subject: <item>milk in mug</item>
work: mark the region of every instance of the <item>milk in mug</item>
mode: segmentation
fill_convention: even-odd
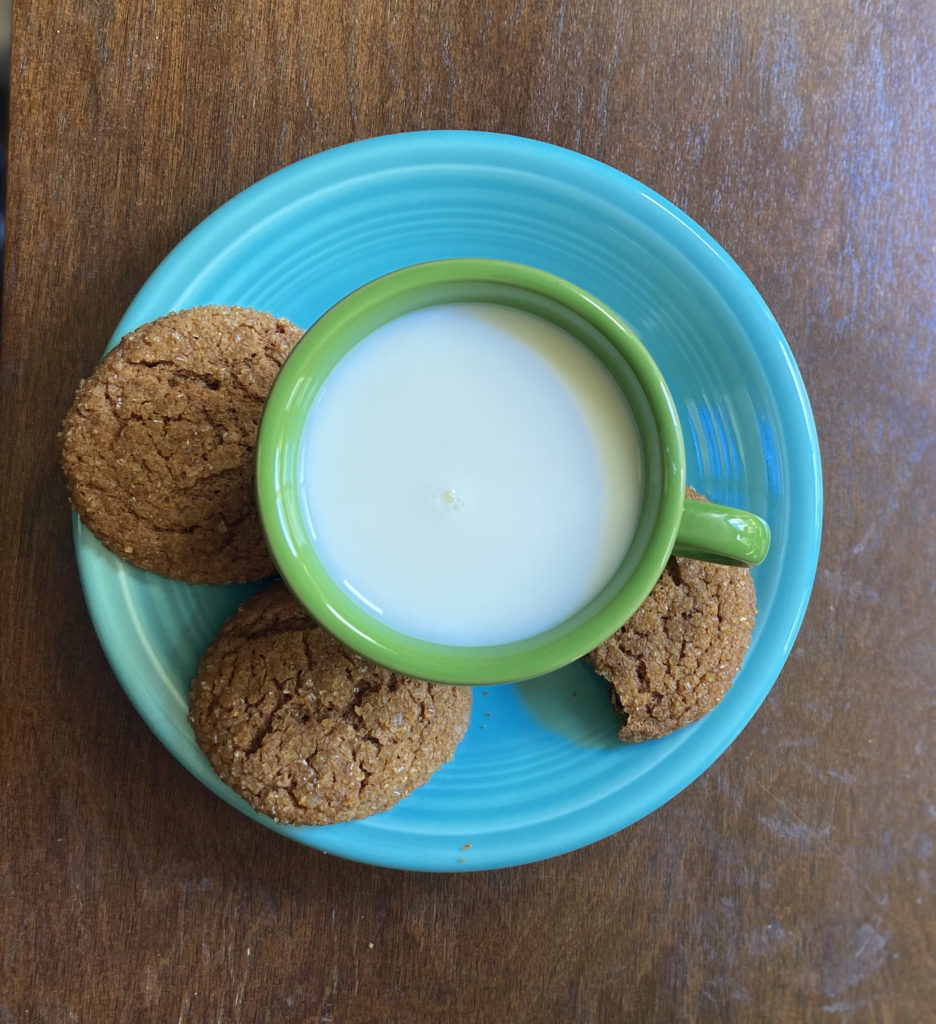
[[[552,627],[575,613],[600,591],[616,570],[635,533],[642,496],[641,459],[637,430],[623,394],[599,359],[561,328],[529,312],[489,303],[455,303],[422,308],[384,324],[353,347],[331,372],[313,403],[303,434],[301,491],[307,524],[324,567],[354,600],[392,627],[415,638],[454,645],[491,645],[522,639]]]

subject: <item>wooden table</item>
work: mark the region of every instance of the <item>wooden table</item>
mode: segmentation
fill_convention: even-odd
[[[399,1022],[839,1021],[916,1022],[935,1019],[936,959],[934,719],[936,715],[936,359],[936,12],[930,3],[785,0],[658,2],[367,0],[97,4],[38,0],[15,9],[2,376],[2,867],[0,871],[0,1022],[208,1021]],[[186,773],[148,731],[112,675],[86,613],[75,567],[68,506],[57,462],[56,432],[79,378],[93,366],[124,308],[167,251],[210,211],[264,174],[325,148],[376,134],[447,126],[522,134],[578,150],[635,176],[686,210],[729,250],[762,293],[783,328],[811,395],[823,452],[826,495],[824,542],[812,601],[793,654],[765,704],[731,749],[700,779],[653,815],[591,848],[525,867],[457,876],[398,873],[334,859],[289,842],[240,816]]]

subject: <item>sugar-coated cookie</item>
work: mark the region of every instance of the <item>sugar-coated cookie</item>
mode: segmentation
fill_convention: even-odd
[[[255,595],[235,612],[203,655],[191,691],[190,718],[199,744],[219,776],[256,809],[283,823],[326,824],[365,817],[387,809],[425,783],[452,756],[468,725],[472,700],[471,687],[431,684],[397,674],[363,660],[311,620],[282,583],[275,583]]]
[[[171,313],[128,333],[81,384],[61,429],[61,459],[72,505],[85,524],[108,548],[138,567],[191,583],[227,583],[259,580],[275,571],[262,535],[254,498],[254,450],[261,411],[282,363],[303,332],[294,324],[266,313],[238,307],[204,306]]]
[[[627,743],[662,737],[701,718],[719,703],[732,685],[749,645],[756,612],[756,598],[750,570],[673,556],[642,606],[621,629],[585,657],[611,685],[612,702],[622,722],[618,738]]]

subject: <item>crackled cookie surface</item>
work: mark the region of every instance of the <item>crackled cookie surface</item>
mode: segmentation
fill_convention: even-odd
[[[467,727],[471,708],[471,688],[425,683],[375,666],[356,655],[311,620],[283,585],[277,582],[251,598],[229,619],[203,657],[191,690],[190,718],[199,744],[220,776],[258,810],[280,821],[293,824],[324,824],[360,818],[386,810],[426,781],[452,756]]]
[[[672,556],[649,597],[625,625],[585,658],[611,684],[612,702],[622,722],[618,738],[627,743],[660,737],[700,719],[720,702],[734,681],[750,642],[756,611],[756,598],[750,570]]]
[[[171,313],[128,333],[81,384],[61,429],[61,459],[72,505],[86,525],[108,548],[138,567],[191,583],[223,583],[259,580],[275,571],[262,536],[254,499],[254,451],[260,415],[279,368],[303,332],[294,324],[266,313],[236,307],[206,306]]]

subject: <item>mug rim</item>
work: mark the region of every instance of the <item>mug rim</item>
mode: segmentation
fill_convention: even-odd
[[[408,676],[449,684],[497,684],[541,675],[573,662],[607,639],[633,614],[655,585],[672,551],[679,525],[685,488],[685,452],[675,404],[655,362],[630,327],[606,305],[572,282],[531,266],[496,259],[458,258],[415,263],[367,282],[335,303],[308,329],[285,360],[264,407],[257,439],[255,480],[260,521],[274,561],[285,584],[318,623],[364,657]],[[644,449],[645,477],[638,534],[618,569],[597,596],[563,622],[533,636],[495,645],[458,646],[415,638],[391,628],[356,602],[334,581],[319,560],[302,514],[298,466],[304,425],[314,397],[337,362],[376,327],[414,309],[455,301],[501,302],[547,316],[591,349],[627,390],[609,362],[611,354],[620,373],[631,374],[646,403],[640,414],[634,409]],[[589,326],[588,338],[572,326],[575,322]]]

